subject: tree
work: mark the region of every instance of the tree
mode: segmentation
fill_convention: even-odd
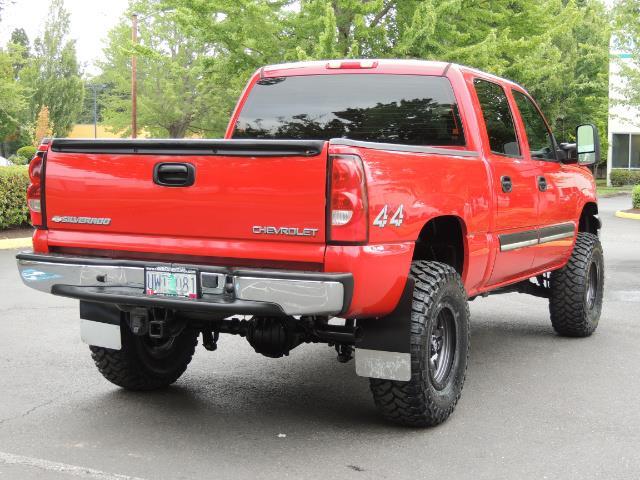
[[[13,65],[15,58],[7,52],[0,49],[0,141],[4,142],[18,137],[20,134],[23,115],[26,107],[25,94],[24,88],[14,80],[14,76]]]
[[[39,112],[36,120],[33,144],[36,148],[39,146],[43,138],[48,138],[52,137],[54,129],[51,121],[50,116],[49,108],[46,106],[42,106]]]
[[[30,112],[31,118],[35,118],[43,106],[48,106],[55,136],[66,136],[72,128],[82,108],[84,89],[80,71],[77,60],[74,41],[67,39],[69,28],[69,14],[64,7],[64,0],[51,0],[50,6],[44,31],[41,37],[34,40],[34,51],[32,60],[23,72],[24,81],[32,93],[30,104]]]
[[[223,134],[232,108],[249,74],[263,64],[265,58],[282,58],[286,50],[278,46],[272,38],[284,36],[282,22],[276,15],[284,4],[292,2],[263,0],[214,0],[207,2],[187,0],[173,3],[162,0],[139,0],[132,3],[129,14],[135,12],[139,14],[139,46],[134,50],[138,57],[138,125],[154,136],[182,137],[186,135],[219,136]],[[103,111],[105,122],[125,135],[130,135],[130,57],[134,52],[130,39],[130,22],[128,14],[109,34],[109,44],[105,52],[107,59],[102,66],[104,73],[99,80],[110,86],[110,94],[104,96]],[[212,25],[198,16],[209,14],[216,16]]]
[[[577,122],[595,121],[603,133],[607,118],[609,29],[607,12],[600,0],[496,0],[489,3],[464,0],[308,0],[292,1],[244,0],[233,1],[215,0],[162,0],[163,8],[176,10],[175,18],[181,29],[203,40],[214,55],[211,68],[205,72],[211,82],[230,97],[230,101],[218,100],[228,115],[242,87],[251,73],[264,64],[299,60],[337,58],[412,58],[449,61],[469,65],[512,79],[527,88],[537,100],[561,139],[569,139]]]
[[[593,120],[604,130],[607,116],[609,31],[607,14],[602,2],[595,0],[555,0],[525,1],[493,0],[489,9],[485,2],[470,2],[466,0],[364,0],[302,0],[299,14],[292,23],[294,35],[298,40],[298,58],[386,57],[427,59],[449,61],[472,66],[513,80],[528,88],[552,123],[559,128],[562,139],[570,137],[572,129],[566,126]]]
[[[219,135],[227,120],[217,107],[220,92],[216,84],[210,81],[211,52],[198,35],[192,35],[176,26],[174,12],[165,10],[157,0],[138,0],[131,5],[129,14],[109,33],[108,45],[105,51],[106,61],[101,64],[103,73],[98,80],[109,87],[102,96],[102,114],[105,122],[115,131],[127,135],[131,134],[130,126],[131,112],[130,108],[131,56],[137,54],[138,112],[138,127],[154,136],[180,138],[190,135]],[[138,14],[139,44],[134,48],[131,42],[130,14],[134,12]]]
[[[158,5],[164,11],[171,11],[171,17],[179,31],[190,38],[197,38],[203,47],[206,54],[202,61],[202,82],[208,86],[209,95],[201,100],[208,109],[210,128],[201,132],[206,136],[221,136],[224,132],[231,112],[250,75],[263,65],[296,59],[296,40],[292,35],[292,25],[289,21],[293,14],[284,8],[297,2],[290,0],[209,0],[205,2],[198,0],[159,0]]]
[[[30,43],[27,34],[23,28],[17,28],[19,29],[14,29],[11,35],[9,43],[7,46],[9,52],[14,56],[15,60],[13,65],[15,78],[18,80],[22,69],[28,64],[30,57]]]
[[[615,45],[617,49],[626,52],[629,58],[626,62],[619,61],[620,73],[626,80],[626,84],[620,98],[621,103],[634,107],[640,107],[640,0],[620,0],[616,5],[614,12],[614,23]]]

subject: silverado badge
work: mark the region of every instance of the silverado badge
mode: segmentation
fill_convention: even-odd
[[[70,216],[53,216],[51,220],[55,223],[61,223],[82,224],[105,225],[109,225],[111,222],[111,218],[82,217]]]

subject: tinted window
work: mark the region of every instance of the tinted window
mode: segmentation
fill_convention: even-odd
[[[347,138],[355,140],[417,145],[453,146],[465,144],[460,118],[451,85],[446,78],[430,76],[366,74],[333,74],[272,78],[260,80],[253,88],[239,116],[233,138],[284,139],[316,139]]]
[[[640,168],[640,135],[631,135],[630,168]]]
[[[520,150],[511,113],[506,95],[502,87],[494,83],[478,79],[474,81],[476,91],[481,107],[488,134],[491,151],[500,154],[512,156],[520,156]]]
[[[628,134],[613,134],[612,151],[612,168],[629,168],[629,159],[630,137]]]
[[[524,124],[529,146],[531,157],[541,159],[556,160],[554,141],[541,115],[531,100],[521,92],[513,91],[514,97]]]

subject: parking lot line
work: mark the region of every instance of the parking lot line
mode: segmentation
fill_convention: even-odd
[[[90,468],[49,461],[44,459],[16,455],[4,452],[0,452],[0,464],[11,465],[18,465],[32,467],[46,471],[60,473],[92,480],[144,480],[139,477],[135,477],[124,475],[110,473]]]
[[[27,237],[23,238],[0,239],[0,250],[10,249],[14,249],[30,247],[32,243],[31,237]]]

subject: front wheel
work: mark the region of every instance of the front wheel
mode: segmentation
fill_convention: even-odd
[[[549,304],[551,320],[553,327],[558,334],[571,337],[585,337],[590,335],[597,329],[602,307],[604,283],[604,264],[602,247],[598,237],[590,233],[578,233],[575,245],[571,256],[567,264],[562,268],[551,273],[550,280],[550,300]]]
[[[191,360],[197,344],[198,331],[186,328],[177,336],[159,340],[153,339],[148,336],[137,336],[132,333],[126,322],[122,322],[121,327],[122,350],[114,350],[101,347],[91,346],[92,357],[99,371],[107,380],[121,387],[131,390],[153,390],[168,386],[173,383],[183,374]]]
[[[466,294],[459,275],[451,266],[437,262],[415,261],[411,267],[411,276],[415,281],[411,318],[411,378],[408,382],[376,379],[370,379],[370,386],[376,405],[385,418],[404,425],[416,427],[434,426],[446,420],[453,411],[461,394],[466,374],[470,343],[469,314]]]

